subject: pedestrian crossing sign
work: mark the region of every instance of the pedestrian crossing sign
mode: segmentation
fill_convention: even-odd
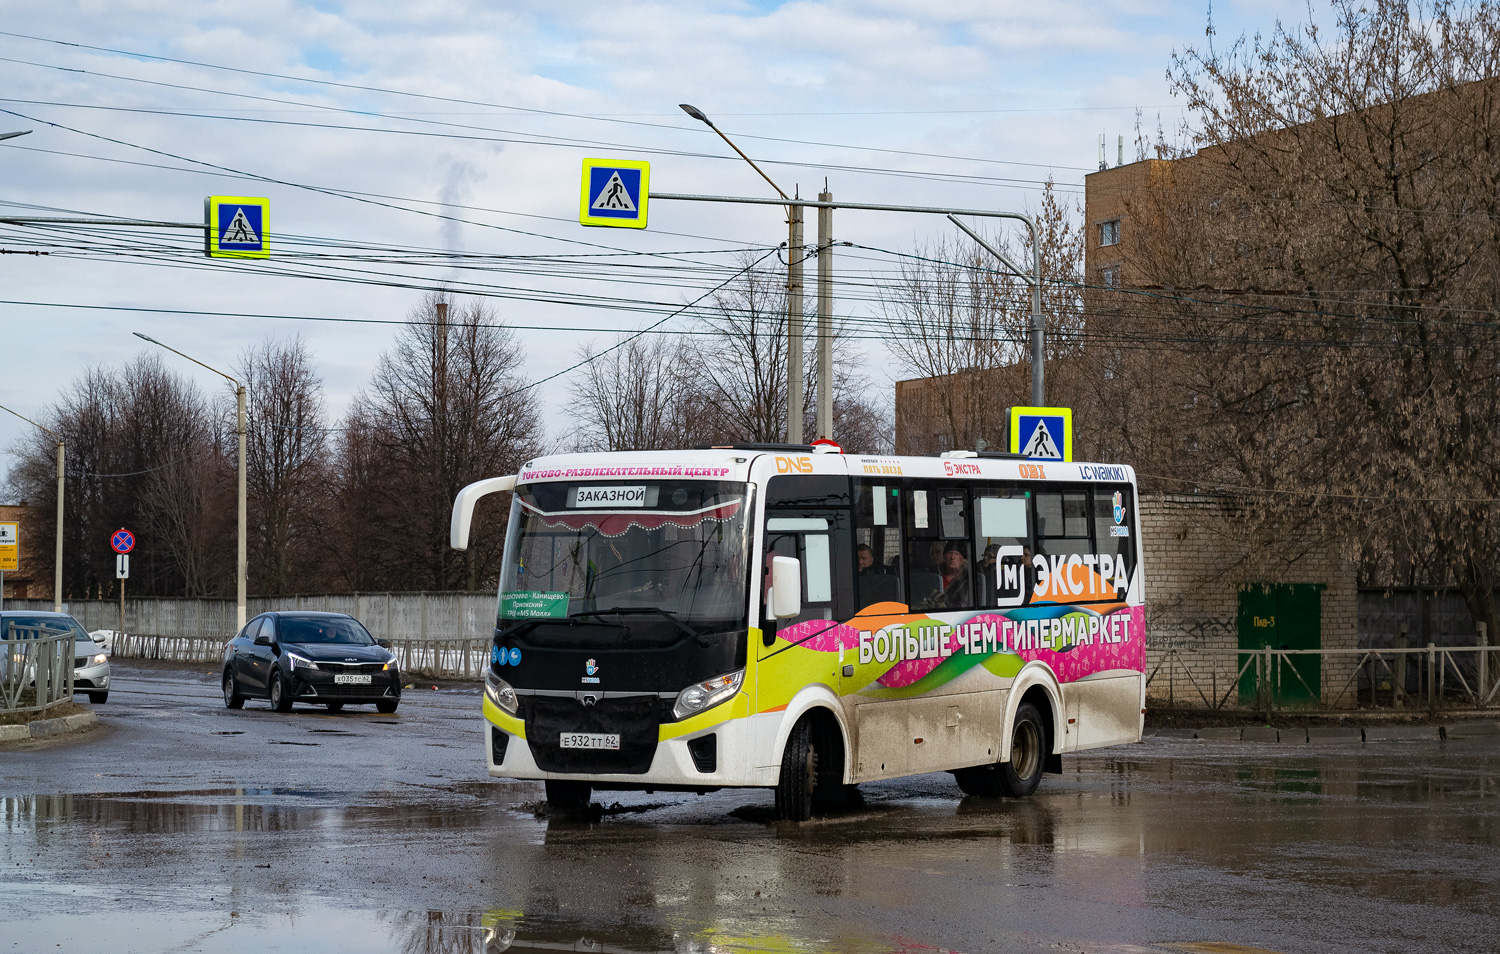
[[[1011,407],[1010,412],[1010,452],[1033,458],[1072,461],[1072,408],[1034,407]]]
[[[269,200],[265,198],[225,196],[210,196],[205,198],[205,254],[212,258],[270,258],[268,233]]]
[[[583,162],[581,187],[580,224],[587,226],[645,228],[647,224],[647,208],[649,196],[649,162],[586,158]]]

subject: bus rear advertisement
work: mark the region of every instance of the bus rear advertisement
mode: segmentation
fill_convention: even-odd
[[[480,481],[461,492],[454,505],[453,546],[465,549],[475,500],[492,492],[513,491],[483,708],[491,776],[545,781],[549,803],[576,808],[598,790],[711,790],[727,787],[770,787],[780,818],[804,820],[820,805],[845,801],[860,782],[949,770],[966,794],[1022,797],[1060,767],[1062,753],[1140,740],[1144,697],[1144,609],[1135,478],[1131,468],[954,452],[938,457],[856,457],[828,447],[746,446],[698,450],[557,455],[527,462],[518,475]]]

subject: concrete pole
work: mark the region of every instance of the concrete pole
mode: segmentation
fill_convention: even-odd
[[[54,596],[54,612],[62,612],[63,562],[65,469],[65,452],[64,443],[60,438],[56,445],[57,482],[56,495],[57,493],[55,544]]]
[[[802,205],[788,206],[789,236],[788,240],[787,325],[787,369],[788,379],[787,442],[794,444],[803,443],[804,359],[803,351],[804,345],[804,215]]]
[[[825,205],[818,208],[818,297],[817,336],[818,340],[817,363],[817,428],[819,437],[833,439],[832,352],[832,246],[833,242],[832,221],[833,207]],[[825,191],[819,194],[819,203],[832,203],[832,193]]]
[[[241,384],[236,387],[238,454],[238,522],[237,561],[237,617],[236,630],[243,630],[247,620],[247,452],[246,425],[246,388]]]
[[[1032,406],[1045,408],[1044,373],[1044,325],[1041,302],[1040,263],[1040,235],[1034,226],[1032,230],[1033,258],[1032,306],[1031,339],[1032,373],[1031,394]]]

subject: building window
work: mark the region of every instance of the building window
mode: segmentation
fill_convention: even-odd
[[[1121,223],[1119,219],[1115,219],[1099,224],[1099,231],[1100,238],[1099,245],[1103,247],[1117,245],[1120,241],[1120,229]]]
[[[1120,287],[1120,266],[1115,265],[1105,266],[1100,269],[1100,286],[1111,289]]]

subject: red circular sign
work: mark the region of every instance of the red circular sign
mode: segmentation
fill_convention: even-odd
[[[135,539],[132,533],[122,528],[114,533],[111,539],[111,545],[115,552],[123,554],[128,553],[132,550],[135,544]]]

